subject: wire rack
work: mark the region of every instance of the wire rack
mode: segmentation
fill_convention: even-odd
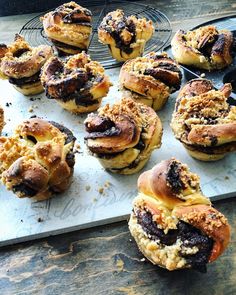
[[[139,3],[124,1],[110,1],[106,0],[101,6],[101,1],[89,1],[85,6],[92,11],[93,17],[93,28],[88,52],[93,60],[99,61],[106,69],[120,66],[122,64],[111,57],[107,46],[101,44],[98,40],[98,36],[97,29],[104,16],[109,12],[119,8],[124,10],[127,16],[132,15],[139,17],[145,17],[153,22],[155,29],[153,37],[146,45],[144,54],[153,51],[158,51],[165,47],[170,38],[172,32],[170,23],[167,17],[162,13],[153,7]],[[48,41],[43,29],[42,23],[40,21],[40,17],[46,13],[44,12],[28,21],[21,29],[19,33],[24,36],[27,41],[33,46],[37,46],[41,44],[47,44],[51,45],[50,41]]]

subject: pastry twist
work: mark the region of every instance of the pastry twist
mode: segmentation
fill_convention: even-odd
[[[41,18],[46,36],[51,40],[61,55],[76,54],[88,48],[90,36],[92,31],[92,24],[91,26],[92,15],[91,11],[83,7],[72,1],[64,4],[58,7],[53,11],[47,13]]]
[[[111,85],[109,79],[105,74],[104,68],[97,62],[91,60],[89,56],[84,52],[68,58],[65,62],[56,57],[49,59],[42,71],[41,80],[46,92],[46,96],[51,99],[55,99],[62,107],[74,113],[82,113],[97,110],[101,103],[103,97],[105,97],[108,92]]]
[[[138,57],[134,59],[128,61],[122,66],[119,79],[121,87],[123,91],[125,96],[129,95],[128,96],[151,107],[155,110],[161,109],[166,102],[170,94],[179,89],[181,84],[182,74],[179,67],[173,59],[169,58],[166,53],[158,53],[152,52],[142,57]]]
[[[131,174],[137,172],[143,167],[150,157],[153,150],[161,146],[162,126],[160,119],[152,109],[142,104],[137,103],[133,100],[129,99],[123,99],[112,106],[108,105],[99,109],[97,115],[93,114],[89,115],[85,122],[85,126],[88,133],[85,138],[88,149],[96,156],[105,168],[113,172],[123,174]]]
[[[0,44],[0,74],[2,78],[6,78],[17,90],[25,95],[32,95],[37,94],[43,91],[43,88],[39,77],[41,68],[45,63],[53,54],[51,47],[46,45],[41,45],[37,47],[31,47],[25,40],[22,36],[16,34],[14,42],[11,45],[7,46],[4,44]]]
[[[73,149],[75,138],[69,129],[55,122],[48,122],[38,118],[35,118],[25,121],[16,128],[14,137],[0,137],[0,166],[1,180],[8,190],[12,190],[19,198],[32,197],[38,200],[44,200],[50,198],[55,193],[59,193],[64,191],[69,187],[71,178],[73,174],[74,160],[74,156]]]
[[[111,55],[118,61],[123,61],[134,58],[138,56],[141,56],[144,50],[146,42],[151,38],[154,32],[154,27],[152,22],[150,19],[149,21],[144,18],[138,18],[133,15],[126,17],[123,10],[118,9],[107,14],[102,21],[98,29],[98,37],[100,42],[108,45]]]
[[[206,271],[206,264],[215,260],[225,249],[229,243],[230,235],[230,228],[227,219],[222,214],[212,207],[210,200],[203,195],[200,189],[199,181],[199,177],[189,171],[188,167],[177,160],[173,158],[172,159],[164,161],[139,176],[138,183],[139,195],[133,200],[133,211],[129,223],[129,228],[132,235],[135,239],[140,250],[151,262],[169,270],[173,270],[183,268],[193,268],[203,272]]]
[[[182,142],[191,156],[200,160],[207,161],[212,161],[221,159],[228,153],[236,150],[236,107],[228,104],[227,101],[232,89],[230,84],[226,84],[219,90],[214,90],[211,81],[203,79],[195,79],[188,82],[181,90],[177,99],[175,109],[172,118],[171,126],[176,138]]]
[[[172,50],[173,55],[176,61],[184,65],[193,66],[197,68],[209,70],[221,69],[228,66],[232,63],[232,54],[233,36],[231,32],[227,30],[219,30],[214,26],[209,26],[201,27],[192,31],[187,31],[179,30],[174,36],[171,42]]]

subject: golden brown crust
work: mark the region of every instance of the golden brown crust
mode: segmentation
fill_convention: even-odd
[[[152,150],[160,146],[162,133],[162,126],[160,120],[152,109],[136,102],[130,99],[125,98],[112,106],[108,105],[98,110],[98,115],[91,114],[85,121],[86,129],[88,133],[86,137],[86,143],[90,151],[94,153],[104,167],[113,172],[124,174],[129,174],[137,172],[145,165],[151,154]]]
[[[225,216],[212,207],[210,200],[201,193],[199,182],[199,177],[188,170],[187,166],[173,158],[159,163],[150,170],[141,174],[138,180],[139,195],[133,200],[133,211],[129,223],[129,228],[138,245],[142,253],[153,263],[171,270],[182,268],[188,268],[194,266],[194,259],[199,255],[201,261],[205,260],[205,263],[214,261],[226,248],[230,239],[230,227]],[[188,229],[190,234],[185,234]],[[192,254],[193,260],[190,259]],[[196,237],[200,234],[200,238]]]
[[[179,66],[165,53],[160,54],[152,52],[145,56],[130,60],[125,63],[122,67],[120,73],[119,80],[121,87],[127,90],[131,91],[131,96],[138,101],[144,99],[151,101],[151,105],[154,110],[159,110],[164,104],[171,93],[179,89],[180,87],[182,75]],[[150,105],[148,101],[146,104]]]
[[[66,128],[54,122],[48,122],[38,118],[26,120],[16,128],[14,137],[0,137],[0,163],[1,179],[3,183],[8,189],[13,191],[19,198],[28,197],[33,197],[40,201],[51,197],[53,193],[57,193],[65,191],[68,187],[73,173],[74,160],[72,151],[75,139],[72,133]],[[67,158],[68,154],[71,156]]]
[[[45,89],[48,98],[56,99],[62,106],[64,108],[74,113],[82,113],[97,110],[100,105],[102,98],[106,96],[111,85],[109,79],[105,74],[104,68],[98,62],[90,60],[90,56],[83,52],[69,58],[65,62],[56,57],[49,59],[42,70],[41,81]]]
[[[232,88],[230,84],[225,84],[221,90],[214,90],[212,84],[209,80],[201,79],[196,79],[189,82],[183,87],[178,96],[175,109],[172,118],[171,126],[176,138],[180,140],[188,150],[191,155],[201,160],[213,160],[219,159],[226,155],[227,153],[235,150],[236,146],[235,141],[236,143],[236,107],[228,105],[227,100]]]
[[[231,53],[233,41],[233,37],[231,32],[227,30],[217,30],[215,26],[208,25],[210,26],[201,27],[192,31],[183,32],[183,30],[179,30],[174,36],[171,42],[172,50],[174,57],[179,63],[190,66],[194,66],[200,68],[208,70],[221,69],[231,64],[232,62],[232,53]]]
[[[80,52],[84,49],[88,49],[89,40],[92,29],[91,23],[92,17],[91,11],[83,7],[72,1],[64,4],[58,7],[54,10],[44,15],[41,19],[42,20],[45,33],[49,39],[53,42],[58,49],[66,54],[76,54]],[[73,46],[71,47],[67,45]]]
[[[0,135],[2,131],[5,124],[4,119],[4,110],[0,105]]]
[[[137,57],[142,55],[146,43],[152,36],[154,31],[154,27],[151,20],[148,21],[144,18],[138,18],[133,15],[126,17],[123,10],[118,9],[108,13],[104,18],[98,29],[98,37],[100,42],[109,46],[109,49],[113,57],[114,58],[119,61],[123,61]]]

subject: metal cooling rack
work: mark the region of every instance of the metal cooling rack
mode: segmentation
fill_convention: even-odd
[[[97,29],[103,18],[108,12],[115,10],[119,8],[124,10],[127,16],[132,15],[139,17],[145,17],[153,22],[155,29],[152,39],[148,41],[145,47],[145,54],[151,51],[159,51],[165,47],[171,36],[172,31],[170,23],[167,17],[162,13],[156,9],[148,5],[144,5],[144,4],[125,1],[110,1],[106,0],[102,6],[100,1],[90,1],[84,6],[92,11],[93,17],[93,29],[88,52],[93,60],[99,61],[106,69],[120,66],[121,63],[112,58],[106,45],[102,45],[98,40],[98,36]],[[27,41],[33,46],[44,44],[52,45],[47,39],[43,29],[42,23],[40,21],[40,17],[44,15],[47,12],[43,12],[30,20],[22,27],[19,33],[24,36]]]

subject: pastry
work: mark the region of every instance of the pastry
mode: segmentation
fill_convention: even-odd
[[[49,12],[42,17],[41,20],[43,24],[44,31],[49,40],[54,44],[60,55],[71,55],[79,53],[83,50],[87,50],[89,43],[90,37],[92,30],[92,26],[91,22],[92,18],[92,14],[91,11],[81,6],[74,2],[68,2],[58,7],[53,11]]]
[[[20,198],[28,197],[38,200],[44,200],[50,198],[53,194],[63,192],[69,187],[73,173],[73,169],[75,161],[73,149],[75,138],[70,130],[63,126],[52,121],[47,121],[37,118],[32,118],[23,122],[17,127],[13,136],[9,137],[0,137],[0,168],[1,180],[8,190],[12,191]]]
[[[205,272],[207,263],[216,260],[218,256],[222,254],[229,242],[230,236],[230,228],[227,219],[220,212],[213,208],[209,199],[202,194],[199,184],[199,177],[195,174],[190,172],[187,166],[173,158],[155,165],[152,169],[141,174],[138,180],[139,195],[133,200],[133,211],[130,218],[129,227],[131,233],[144,256],[153,263],[170,271],[183,268],[190,268]]]
[[[52,57],[45,65],[42,71],[41,80],[46,92],[46,96],[50,99],[54,99],[64,108],[74,113],[80,113],[89,112],[97,110],[101,103],[102,98],[106,96],[111,85],[108,78],[105,74],[104,69],[97,61],[91,61],[90,56],[83,52],[68,58],[65,62],[56,57]]]
[[[174,57],[176,61],[184,65],[191,66],[202,69],[210,70],[221,69],[226,67],[231,64],[233,59],[232,54],[233,36],[231,32],[227,30],[219,30],[214,26],[211,25],[207,26],[201,27],[192,31],[188,31],[186,32],[182,30],[177,31],[173,38],[171,42],[172,52]]]
[[[90,114],[85,121],[85,125],[87,133],[85,141],[90,152],[97,157],[103,167],[112,172],[123,174],[132,174],[137,172],[142,169],[150,157],[153,150],[160,147],[162,134],[162,125],[160,120],[152,108],[139,103],[138,103],[131,99],[124,98],[112,106],[108,104],[104,107],[99,109],[97,114]]]
[[[151,52],[143,57],[139,57],[128,61],[122,66],[119,79],[121,88],[123,91],[124,96],[130,97],[151,107],[155,110],[160,110],[167,100],[170,94],[179,89],[181,84],[182,74],[179,67],[173,59],[169,58],[166,53],[159,53]]]
[[[211,81],[204,79],[195,79],[190,81],[183,87],[178,96],[176,103],[175,109],[172,116],[171,126],[175,136],[184,146],[191,156],[202,161],[213,161],[221,159],[228,153],[236,150],[236,106],[232,106],[228,104],[227,99],[230,95],[231,91],[231,84],[226,84],[219,90],[214,90]]]
[[[118,61],[125,61],[129,59],[135,58],[142,55],[143,53],[146,42],[151,38],[154,32],[154,27],[152,21],[144,18],[138,18],[133,15],[126,17],[123,10],[118,9],[107,14],[102,21],[98,29],[98,37],[100,42],[108,46],[112,57]]]
[[[0,105],[0,135],[2,131],[5,124],[4,119],[4,111],[2,107]]]
[[[51,47],[46,45],[41,45],[37,47],[31,47],[25,40],[22,36],[16,34],[14,42],[8,46],[4,44],[0,44],[0,77],[6,79],[20,92],[25,95],[34,95],[43,92],[43,88],[39,78],[40,74],[40,70],[45,63],[53,54]]]

